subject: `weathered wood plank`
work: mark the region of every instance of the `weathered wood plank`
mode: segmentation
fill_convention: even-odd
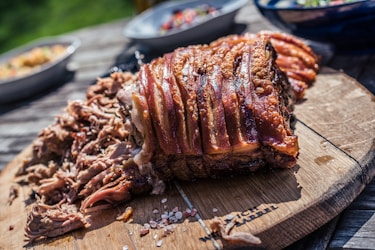
[[[168,249],[175,249],[177,250],[182,248],[187,249],[213,249],[213,246],[209,239],[208,245],[207,243],[195,240],[197,234],[203,235],[205,234],[196,217],[188,217],[181,220],[166,227],[162,228],[151,229],[149,234],[142,237],[139,236],[139,232],[145,223],[150,223],[150,221],[159,221],[163,215],[177,210],[181,212],[190,207],[185,202],[178,192],[173,186],[169,186],[165,194],[158,196],[153,196],[135,197],[128,205],[134,208],[133,220],[129,223],[124,223],[137,249],[157,249],[157,242],[162,240],[162,247]],[[158,213],[152,212],[156,209]]]
[[[354,210],[359,210],[359,212],[362,210],[375,210],[375,179],[373,179],[361,194],[350,206],[349,209]]]
[[[284,249],[287,250],[318,250],[327,249],[327,248],[329,244],[333,233],[339,220],[340,216],[337,216],[331,221],[312,233],[293,244]]]
[[[205,222],[208,226],[214,216],[219,216],[224,220],[230,214],[235,215],[240,223],[234,230],[251,232],[263,239],[263,247],[270,249],[280,249],[297,240],[323,225],[340,213],[358,194],[365,187],[361,182],[361,168],[354,160],[347,157],[343,152],[303,125],[298,123],[296,131],[299,137],[301,151],[297,167],[290,171],[277,171],[254,176],[220,180],[208,180],[203,182],[189,183],[183,183],[182,187],[191,201],[197,208]],[[213,212],[213,208],[217,208],[217,213]],[[227,242],[221,242],[225,248]]]
[[[331,72],[327,69],[323,69],[313,86],[307,91],[305,100],[300,105],[296,105],[295,113],[298,119],[302,121],[327,139],[342,150],[349,156],[358,161],[365,171],[370,171],[366,176],[366,182],[369,182],[375,174],[374,162],[375,150],[374,152],[375,118],[373,115],[368,116],[364,114],[375,114],[375,107],[374,96],[364,89],[359,84],[355,79],[351,78],[344,74],[335,72]]]
[[[21,130],[21,122],[25,121],[21,137],[10,137],[6,134],[0,135],[0,141],[5,142],[0,153],[0,169],[8,162],[16,156],[18,150],[29,145],[32,139],[27,132],[32,125],[34,133],[37,129],[33,125],[43,126],[41,122],[34,124],[28,123],[34,116],[41,120],[53,119],[54,115],[59,113],[60,109],[65,106],[66,100],[83,97],[86,87],[99,75],[123,59],[122,55],[127,53],[127,39],[123,37],[121,33],[126,20],[120,20],[115,22],[73,32],[70,34],[80,38],[82,42],[81,48],[73,58],[78,70],[74,80],[48,93],[44,93],[20,106],[18,104],[11,108],[0,107],[0,124],[7,123],[6,129],[18,123]],[[374,122],[367,123],[352,111],[354,105],[356,113],[363,100],[362,91],[357,90],[352,93],[345,88],[336,98],[351,99],[351,104],[342,108],[342,102],[337,105],[334,98],[330,98],[329,94],[337,93],[337,86],[330,81],[326,89],[323,82],[314,86],[315,92],[309,96],[303,104],[297,106],[297,117],[306,124],[315,124],[314,130],[318,132],[329,132],[328,139],[334,143],[340,142],[340,149],[352,157],[361,162],[368,179],[363,182],[368,182],[373,174],[367,170],[372,168],[374,162],[370,162],[375,150],[370,148],[368,139],[358,131],[348,129],[347,125],[340,127],[340,131],[345,134],[352,135],[349,143],[342,143],[343,137],[335,131],[334,122],[350,122],[360,121],[355,129],[365,129],[365,135],[372,136]],[[358,221],[357,216],[364,218],[374,207],[373,198],[375,194],[373,189],[375,185],[373,180],[363,193],[352,205],[348,211],[354,211],[358,216],[344,215],[342,220],[344,223],[338,229],[330,247],[359,249],[362,245],[370,248],[373,238],[364,238],[345,235],[346,230],[351,227],[351,220]],[[359,55],[335,55],[328,65],[335,69],[341,69],[346,73],[356,78],[370,90],[375,91],[372,68],[375,64],[375,56]],[[86,232],[86,235],[78,232],[50,242],[46,245],[38,245],[39,248],[51,249],[55,248],[76,249],[85,248],[85,236],[92,235],[91,238],[109,235],[100,233],[104,226],[97,230]],[[237,21],[246,25],[245,30],[255,32],[264,29],[276,29],[260,15],[251,1],[237,16]],[[23,238],[23,234],[19,227],[24,221],[24,217],[16,216],[16,220],[4,218],[4,210],[0,210],[0,219],[2,226],[0,233],[4,239],[10,239],[10,249],[21,247],[19,240]],[[121,236],[110,234],[104,242],[116,242],[120,248],[125,244],[129,244],[130,249],[136,249],[126,234],[135,231],[141,226],[141,222],[130,225],[117,222],[109,224],[107,228],[116,228]],[[185,230],[195,230],[195,222],[189,222],[186,227],[178,224],[178,230],[184,230],[175,233],[174,238],[167,238],[164,246],[172,247],[173,243],[183,242]],[[330,229],[323,228],[321,233],[313,237],[313,245],[320,246],[325,246],[331,234],[331,226],[326,226]],[[98,47],[106,51],[105,59],[92,63],[90,59],[96,59],[88,55],[94,51],[98,56],[101,51]],[[140,239],[135,240],[145,249],[155,243],[151,234],[145,242]],[[321,113],[328,112],[330,116],[328,120],[320,121],[315,113]],[[330,106],[341,106],[342,110],[337,114],[330,110]],[[11,208],[18,206],[22,210],[24,197],[21,201],[17,199]],[[4,190],[2,200],[6,200],[8,192],[8,187],[0,186]],[[360,149],[371,149],[367,155],[361,155]],[[199,246],[213,249],[214,245],[206,243]],[[337,243],[339,236],[344,234],[345,238],[341,240],[341,245]],[[318,103],[327,99],[334,104]],[[350,110],[349,114],[340,117],[341,113]],[[10,230],[8,226],[14,223],[15,229]],[[205,215],[214,215],[210,209]],[[205,231],[199,231],[197,235],[204,235]],[[325,125],[321,130],[315,129],[321,125]],[[285,227],[290,226],[294,229],[294,225],[283,224]],[[305,249],[302,242],[299,249]],[[0,250],[4,243],[0,240]],[[370,107],[366,114],[373,111]],[[112,217],[117,210],[112,210]],[[351,82],[348,86],[357,85]],[[3,181],[4,172],[0,177]],[[369,107],[374,103],[373,98]],[[260,192],[256,195],[265,195]],[[204,197],[200,202],[204,203]],[[72,242],[76,242],[73,248]],[[124,236],[125,242],[121,241]],[[215,203],[211,201],[210,206]],[[185,244],[190,247],[194,245]],[[296,243],[294,247],[299,248]],[[1,203],[0,208],[5,204]]]
[[[348,210],[343,213],[343,216],[339,224],[336,232],[329,246],[329,249],[374,249],[375,245],[375,210]]]
[[[363,71],[363,67],[353,67],[353,65],[366,65],[369,60],[369,55],[363,55],[359,54],[361,55],[356,55],[350,56],[350,60],[348,60],[348,55],[337,55],[329,62],[329,66],[337,70],[343,71],[344,72],[350,76],[357,79],[361,75]]]
[[[276,171],[250,176],[236,177],[220,180],[209,180],[192,182],[184,182],[180,184],[183,191],[202,217],[208,229],[211,219],[218,216],[225,220],[229,214],[235,215],[240,223],[233,231],[239,230],[255,233],[263,240],[263,246],[270,249],[275,249],[284,247],[309,233],[334,217],[352,201],[362,187],[361,180],[361,169],[354,160],[347,158],[344,153],[328,142],[324,143],[324,139],[302,124],[297,123],[297,133],[300,138],[301,151],[298,166],[291,170]],[[135,244],[136,248],[149,249],[156,245],[154,237],[155,232],[142,238],[137,234],[144,223],[153,218],[152,210],[156,208],[162,211],[164,207],[160,203],[161,197],[146,196],[137,197],[127,204],[135,209],[132,223],[126,223],[127,232],[120,222],[113,222],[117,213],[116,209],[106,211],[101,213],[99,218],[93,215],[93,228],[58,238],[56,242],[48,240],[46,244],[34,244],[33,249],[49,249],[63,244],[68,249],[72,249],[73,245],[82,248],[97,246],[110,246],[116,249],[124,244],[128,245]],[[213,244],[206,232],[197,221],[186,221],[178,225],[173,234],[163,239],[165,246],[169,249],[180,249],[180,243],[186,238],[190,239],[189,243],[184,243],[185,249],[215,249]],[[168,208],[178,207],[182,209],[188,205],[175,189],[169,189],[162,197],[167,197],[168,201]],[[1,178],[11,178],[19,161],[15,161],[12,169],[8,166]],[[218,243],[223,247],[231,247],[227,242],[217,239]],[[17,230],[13,229],[15,234],[21,235],[22,226],[17,225]],[[2,180],[5,190],[10,189],[6,186],[7,181]],[[327,156],[332,156],[327,160],[318,160]],[[126,240],[127,235],[132,239]],[[2,213],[9,214],[9,210]]]

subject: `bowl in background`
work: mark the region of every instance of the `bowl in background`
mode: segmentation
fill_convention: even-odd
[[[190,45],[188,44],[206,43],[215,39],[220,36],[224,35],[229,32],[230,28],[233,24],[236,13],[244,6],[248,3],[248,0],[199,0],[185,1],[169,1],[161,3],[141,13],[131,20],[124,28],[124,35],[136,42],[150,47],[154,49],[163,50],[171,50],[176,47]],[[160,33],[160,28],[172,15],[177,10],[183,10],[189,8],[195,8],[205,4],[214,7],[219,10],[217,15],[207,17],[201,21],[187,26],[180,29],[173,29],[165,33]]]
[[[319,7],[302,7],[297,5],[295,0],[254,0],[255,4],[263,16],[276,26],[282,30],[290,33],[294,35],[313,40],[333,44],[337,50],[348,51],[353,51],[375,49],[375,0],[359,0],[338,4]]]
[[[49,37],[40,39],[10,51],[4,54],[0,55],[0,64],[6,63],[11,59],[23,54],[33,49],[46,46],[61,45],[66,46],[66,50],[64,54],[55,60],[44,64],[26,74],[10,78],[0,79],[0,104],[3,104],[18,101],[25,98],[31,97],[37,93],[52,87],[60,83],[67,71],[67,64],[80,45],[80,40],[74,37],[63,36],[59,37]]]

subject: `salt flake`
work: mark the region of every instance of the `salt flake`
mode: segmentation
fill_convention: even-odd
[[[163,243],[163,240],[158,240],[160,241],[157,241],[156,245],[157,247],[161,247]]]

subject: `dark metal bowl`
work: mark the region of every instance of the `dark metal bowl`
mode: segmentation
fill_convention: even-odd
[[[272,24],[285,31],[304,38],[333,44],[339,50],[362,50],[375,49],[375,0],[362,0],[335,5],[322,7],[310,7],[306,8],[297,6],[293,0],[254,0],[255,4],[264,17],[268,19]]]
[[[205,43],[210,41],[229,32],[234,20],[236,13],[244,6],[248,3],[248,0],[185,0],[181,1],[169,1],[159,4],[154,7],[143,12],[129,22],[124,29],[124,35],[136,42],[160,50],[171,50],[178,46],[185,46],[190,44]],[[219,9],[219,14],[208,18],[202,21],[186,27],[169,31],[164,34],[160,34],[160,27],[173,13],[177,9],[182,10],[188,8],[194,8],[203,4],[207,4]]]
[[[80,45],[80,41],[76,38],[72,37],[51,37],[49,38],[45,38],[32,42],[31,43],[8,52],[0,56],[0,63],[6,62],[10,59],[33,49],[34,48],[44,46],[52,46],[57,44],[66,45],[67,49],[66,53],[61,57],[56,60],[41,66],[40,68],[27,74],[18,77],[8,78],[0,81],[0,104],[12,102],[27,98],[37,93],[52,87],[57,84],[67,71],[66,68],[69,61],[72,56]]]

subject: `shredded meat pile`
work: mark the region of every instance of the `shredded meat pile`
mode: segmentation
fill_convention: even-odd
[[[110,203],[119,202],[130,199],[132,193],[143,193],[148,191],[151,187],[148,180],[148,176],[140,174],[138,168],[133,159],[139,150],[143,142],[138,133],[130,134],[133,125],[130,115],[130,107],[120,100],[127,99],[132,92],[126,88],[133,88],[136,81],[136,76],[129,73],[113,73],[110,78],[99,79],[97,84],[88,88],[86,101],[71,101],[66,108],[66,112],[56,118],[56,122],[43,130],[33,144],[33,156],[25,162],[18,174],[26,177],[28,182],[36,184],[35,191],[41,197],[36,204],[29,216],[26,232],[28,238],[32,241],[39,238],[56,236],[83,226],[89,225],[85,218],[86,209],[99,201],[106,201]]]
[[[231,36],[220,39],[208,45],[199,45],[180,48],[141,66],[138,73],[114,72],[107,78],[98,79],[96,84],[88,88],[86,101],[69,101],[64,113],[57,117],[56,122],[43,130],[33,144],[33,155],[25,161],[18,174],[34,186],[38,199],[28,217],[26,235],[29,241],[60,235],[75,229],[90,226],[88,218],[91,211],[129,200],[133,194],[150,192],[158,194],[164,191],[164,181],[175,178],[187,180],[252,172],[264,166],[286,168],[294,166],[298,155],[298,141],[290,126],[295,95],[299,88],[290,85],[300,72],[306,72],[307,77],[301,80],[308,86],[314,80],[317,69],[317,58],[309,48],[294,38],[280,33],[261,32],[255,35]],[[291,60],[298,61],[296,68],[282,62]],[[284,51],[282,43],[293,50]],[[312,54],[310,60],[303,57],[308,53]],[[275,49],[282,52],[277,56]]]

